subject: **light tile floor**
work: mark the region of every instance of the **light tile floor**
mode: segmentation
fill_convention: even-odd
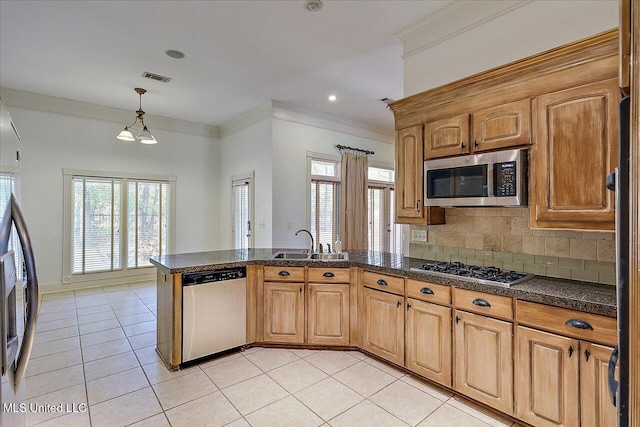
[[[447,426],[466,427],[511,426],[511,422],[398,370],[356,351],[324,351],[253,348],[170,373],[155,354],[156,324],[156,283],[143,283],[47,294],[42,297],[35,343],[27,374],[26,390],[29,403],[56,405],[64,404],[63,412],[45,411],[27,412],[27,425],[72,427],[77,426],[257,426],[322,426]],[[82,403],[88,405],[88,411],[67,412],[80,408]]]

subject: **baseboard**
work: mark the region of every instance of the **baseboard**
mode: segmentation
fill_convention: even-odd
[[[39,284],[39,294],[45,294],[65,291],[87,289],[104,286],[151,281],[155,282],[156,278],[155,270],[147,274],[131,276],[127,276],[111,278],[107,278],[95,280],[81,281],[66,284],[62,284],[59,282],[47,282]]]

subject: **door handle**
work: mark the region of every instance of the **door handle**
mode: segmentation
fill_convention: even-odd
[[[611,400],[614,407],[617,406],[616,395],[618,390],[619,382],[615,380],[615,367],[618,359],[618,355],[619,349],[617,345],[613,350],[609,361],[608,368],[608,383]]]

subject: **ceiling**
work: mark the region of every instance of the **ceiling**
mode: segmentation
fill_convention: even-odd
[[[135,111],[138,106],[138,96],[133,90],[136,86],[149,90],[142,100],[143,109],[150,114],[218,126],[272,99],[358,122],[378,131],[393,131],[393,116],[379,98],[399,99],[403,96],[402,45],[394,33],[450,2],[444,1],[372,1],[324,0],[324,7],[318,12],[306,12],[303,0],[265,1],[15,1],[1,0],[0,5],[0,86],[9,88]],[[140,77],[145,70],[173,78],[168,84]],[[177,49],[187,54],[184,59],[173,59],[163,53],[168,49]],[[338,99],[332,103],[327,100],[334,93]]]

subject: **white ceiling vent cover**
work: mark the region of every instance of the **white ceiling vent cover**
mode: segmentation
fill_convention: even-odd
[[[142,73],[142,77],[148,78],[154,80],[162,82],[167,83],[171,80],[171,78],[157,74],[146,71]]]

